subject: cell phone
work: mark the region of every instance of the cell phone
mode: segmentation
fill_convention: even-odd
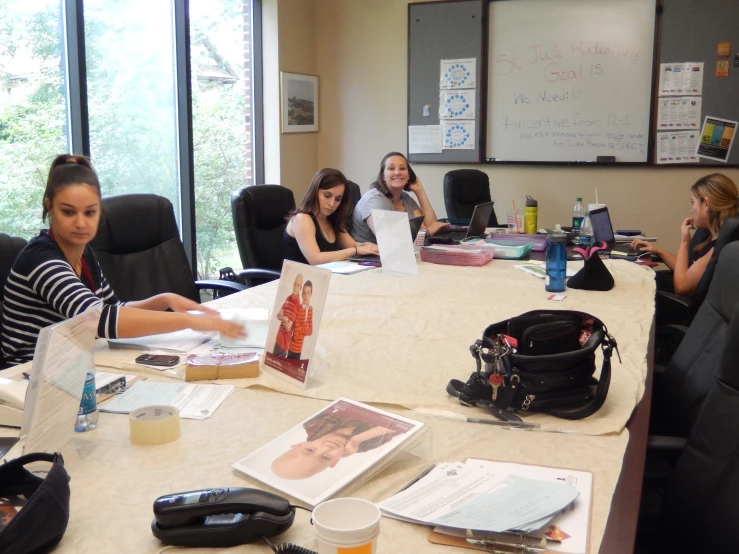
[[[135,362],[140,364],[157,366],[170,367],[177,365],[180,361],[180,357],[175,355],[153,354],[142,354],[135,359]]]

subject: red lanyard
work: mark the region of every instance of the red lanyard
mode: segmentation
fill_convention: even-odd
[[[81,280],[94,294],[95,290],[95,285],[89,268],[87,263],[83,256],[80,260],[81,272],[87,282],[85,283]],[[56,244],[56,240],[54,236],[53,231],[49,228],[48,235]]]

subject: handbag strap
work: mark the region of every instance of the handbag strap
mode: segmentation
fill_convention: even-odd
[[[616,342],[614,338],[606,332],[601,343],[603,354],[603,361],[601,372],[593,399],[579,408],[566,410],[554,409],[549,410],[547,413],[559,418],[573,420],[583,419],[592,415],[602,407],[606,399],[610,384],[611,378],[611,358],[614,346],[620,361],[620,355],[618,352]]]

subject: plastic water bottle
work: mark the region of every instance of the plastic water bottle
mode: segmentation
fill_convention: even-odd
[[[547,238],[545,277],[545,290],[551,292],[563,292],[565,288],[567,253],[567,235],[560,233],[551,233]]]
[[[95,429],[97,425],[99,414],[97,409],[96,400],[95,370],[87,372],[81,402],[75,426],[75,432],[83,432]]]
[[[574,206],[573,210],[573,214],[572,223],[573,231],[577,231],[581,228],[583,221],[585,213],[584,207],[582,203],[582,198],[578,197]]]
[[[583,219],[579,237],[579,245],[585,247],[589,247],[593,245],[594,237],[593,229],[592,224],[590,217],[589,212],[586,212]]]

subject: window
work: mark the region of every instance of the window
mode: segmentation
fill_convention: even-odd
[[[251,115],[253,111],[251,0],[190,0],[190,27],[194,162],[194,173],[198,274],[202,277],[216,277],[220,268],[230,266],[237,271],[242,267],[235,242],[230,204],[231,194],[246,185],[251,184],[254,173],[253,127]]]
[[[144,0],[84,0],[87,87],[91,157],[99,176],[103,195],[141,192],[157,194],[168,198],[174,204],[175,212],[179,217],[179,166],[174,49],[174,16],[172,2]]]
[[[68,151],[65,71],[62,47],[62,21],[60,0],[40,0],[21,2],[0,1],[0,231],[29,239],[43,227],[41,220],[41,204],[48,167],[54,155]]]

